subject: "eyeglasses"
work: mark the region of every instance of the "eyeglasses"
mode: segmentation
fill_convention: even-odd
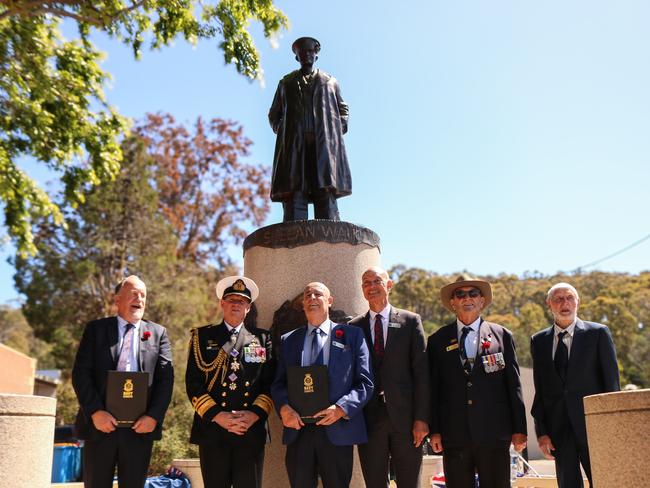
[[[468,296],[471,298],[476,298],[483,295],[481,293],[478,289],[472,289],[468,291],[462,290],[455,290],[453,294],[454,298],[460,299],[464,298]]]

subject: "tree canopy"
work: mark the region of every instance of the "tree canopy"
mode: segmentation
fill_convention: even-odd
[[[650,352],[650,273],[646,272],[636,275],[595,272],[571,275],[541,276],[518,276],[506,274],[480,277],[492,283],[493,302],[484,313],[485,318],[505,326],[513,332],[519,361],[522,366],[532,366],[529,343],[531,335],[552,324],[553,319],[545,303],[548,289],[557,282],[568,282],[576,287],[580,295],[580,306],[578,314],[582,319],[602,323],[610,328],[615,344],[623,383],[633,383],[643,387],[650,387],[650,367],[645,359]],[[421,314],[427,334],[431,334],[440,327],[454,320],[454,315],[443,307],[439,295],[440,288],[457,278],[421,269],[396,266],[389,271],[396,283],[391,294],[391,303],[412,310]]]
[[[248,29],[250,21],[260,21],[267,39],[288,26],[288,19],[268,0],[226,0],[195,2],[189,0],[89,1],[48,1],[0,0],[0,201],[4,206],[5,226],[22,256],[36,253],[31,226],[36,219],[46,218],[58,225],[65,224],[60,207],[17,163],[22,158],[31,158],[61,177],[63,199],[66,204],[77,206],[82,203],[89,187],[114,179],[119,171],[121,158],[120,137],[128,131],[129,123],[105,100],[104,87],[110,75],[100,68],[102,55],[92,43],[92,31],[100,31],[132,47],[135,56],[139,57],[146,43],[153,49],[163,48],[179,36],[192,43],[200,39],[218,39],[226,63],[235,65],[238,72],[250,79],[262,78],[259,54]],[[61,19],[77,24],[77,39],[66,40],[60,32]]]
[[[47,219],[40,219],[35,226],[34,243],[38,249],[37,255],[16,258],[15,287],[27,297],[21,310],[0,309],[0,338],[33,355],[38,346],[39,364],[62,369],[64,380],[58,391],[57,417],[60,422],[73,422],[77,402],[68,379],[80,336],[87,321],[114,313],[114,285],[127,275],[136,274],[146,281],[148,292],[145,318],[166,325],[171,339],[177,377],[183,378],[190,329],[215,320],[217,309],[214,285],[224,273],[235,274],[228,265],[224,249],[207,246],[208,236],[217,235],[222,248],[239,234],[239,226],[265,219],[269,203],[257,197],[258,193],[269,193],[264,170],[238,160],[249,142],[235,123],[215,119],[206,123],[199,120],[191,130],[177,123],[168,114],[149,116],[119,147],[124,156],[121,170],[115,179],[84,191],[84,202],[75,209],[62,204],[66,227],[58,226]],[[158,473],[164,469],[171,456],[196,456],[187,440],[193,414],[181,382],[176,382],[163,440],[155,446],[151,468]],[[211,217],[229,212],[235,216],[236,221],[222,220],[216,226]],[[218,174],[223,183],[214,183],[209,176]],[[240,200],[246,211],[237,210]],[[188,233],[188,228],[198,228],[197,232]],[[218,192],[221,198],[212,198]]]

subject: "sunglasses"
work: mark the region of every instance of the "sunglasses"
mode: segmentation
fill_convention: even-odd
[[[481,293],[478,289],[473,289],[468,291],[462,290],[455,290],[453,294],[454,298],[460,299],[464,298],[468,296],[471,298],[476,298],[483,295]]]

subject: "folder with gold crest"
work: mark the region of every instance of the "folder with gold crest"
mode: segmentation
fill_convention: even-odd
[[[131,427],[136,420],[146,412],[148,391],[148,377],[149,373],[144,372],[108,371],[106,397],[106,410],[115,417],[118,423],[118,427]]]

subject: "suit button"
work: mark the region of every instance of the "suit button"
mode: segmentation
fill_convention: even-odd
[[[222,382],[222,386],[225,387],[227,386],[227,383],[224,382],[223,384]]]
[[[249,395],[249,392],[245,392],[244,395],[246,397],[250,396]]]
[[[222,394],[222,398],[223,397],[227,396],[227,393],[226,392],[222,392],[221,396]]]
[[[472,401],[471,399],[467,401],[468,405],[472,405],[473,403],[473,399]]]
[[[248,381],[246,381],[245,384],[246,387],[250,386],[250,382]]]
[[[227,406],[226,405],[226,402],[222,402],[221,405],[223,407]]]
[[[244,407],[248,407],[248,403],[244,403],[243,405]]]
[[[467,383],[467,387],[471,387],[473,386],[471,381],[468,381]]]

